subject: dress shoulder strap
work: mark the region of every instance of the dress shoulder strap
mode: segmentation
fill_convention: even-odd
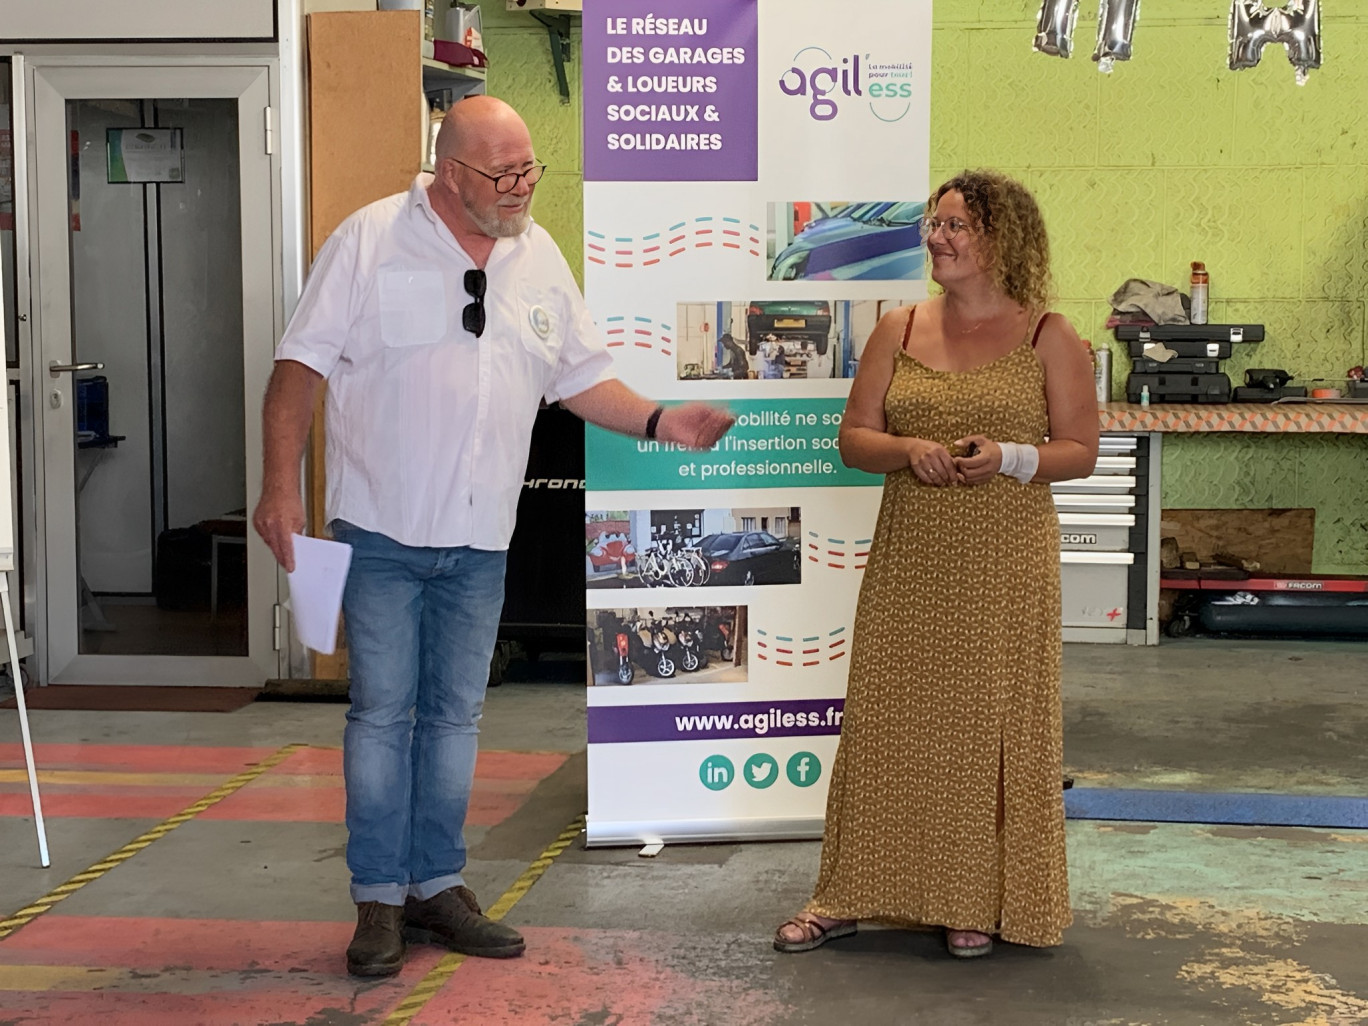
[[[906,324],[904,334],[901,345],[902,350],[906,353],[910,339],[910,335],[917,307],[913,305],[910,310]]]
[[[1038,322],[1034,333],[1031,340],[1031,346],[1035,350],[1045,322],[1053,314],[1048,312],[1042,316]]]

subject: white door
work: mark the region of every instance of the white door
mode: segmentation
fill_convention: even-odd
[[[254,685],[280,674],[274,626],[278,573],[266,547],[253,537],[246,518],[259,493],[260,407],[276,334],[279,259],[269,135],[270,68],[245,65],[103,65],[31,58],[27,71],[32,353],[29,373],[40,467],[35,469],[42,562],[37,631],[41,673],[47,682]]]

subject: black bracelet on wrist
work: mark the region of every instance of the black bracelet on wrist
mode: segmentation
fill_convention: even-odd
[[[648,418],[645,428],[644,437],[648,440],[655,440],[657,435],[657,428],[659,420],[665,408],[661,405],[657,405]]]

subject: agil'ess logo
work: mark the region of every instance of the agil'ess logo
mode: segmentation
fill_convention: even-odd
[[[912,64],[874,62],[866,55],[855,54],[838,60],[823,48],[813,46],[797,51],[791,67],[780,76],[778,84],[782,92],[789,96],[806,98],[809,102],[809,114],[815,120],[823,122],[834,120],[842,110],[839,98],[866,102],[875,117],[885,122],[899,121],[909,112],[913,95]]]

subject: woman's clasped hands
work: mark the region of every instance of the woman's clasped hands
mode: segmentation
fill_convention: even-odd
[[[961,485],[981,485],[993,479],[999,472],[1002,465],[1002,451],[997,443],[981,435],[971,435],[953,442],[948,446],[926,439],[908,438],[908,464],[915,476],[925,484],[938,487]]]

